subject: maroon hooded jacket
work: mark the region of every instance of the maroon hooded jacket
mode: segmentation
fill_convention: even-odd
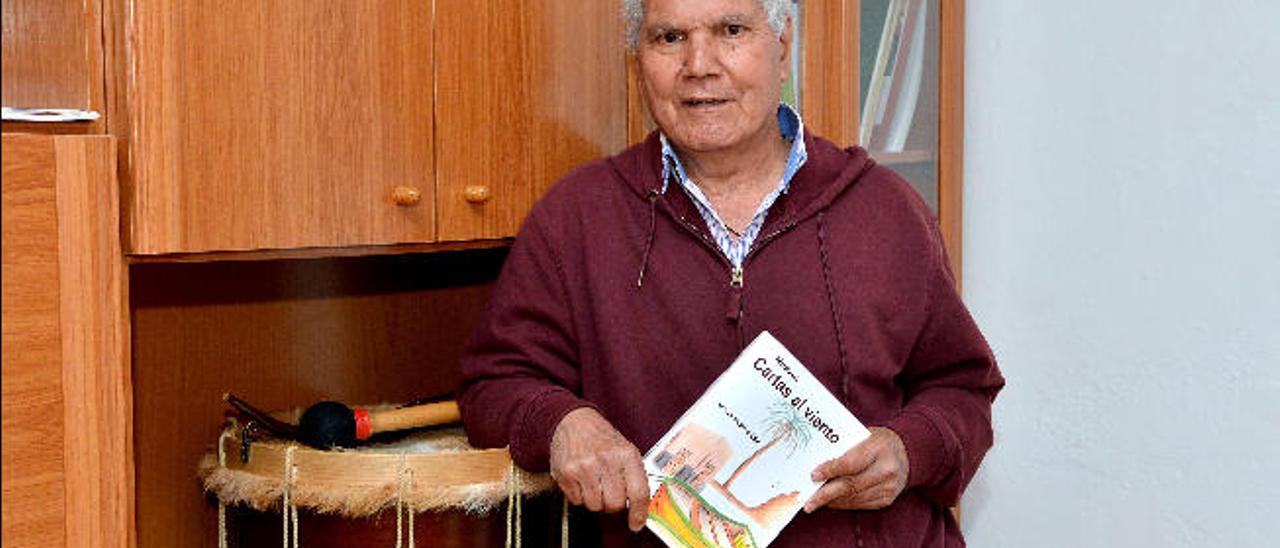
[[[615,156],[580,167],[554,186],[533,210],[519,233],[463,365],[462,417],[472,444],[483,447],[508,446],[516,463],[529,471],[547,470],[550,437],[561,418],[576,407],[593,406],[643,453],[654,444],[757,334],[768,329],[865,424],[888,426],[902,437],[910,462],[908,486],[893,505],[881,511],[821,510],[797,515],[772,546],[963,546],[963,540],[948,507],[954,505],[992,442],[989,406],[1004,383],[988,347],[958,295],[934,219],[914,190],[897,175],[872,161],[862,148],[839,149],[828,141],[805,135],[809,159],[774,206],[743,266],[742,283],[734,283],[732,268],[713,242],[701,217],[677,183],[662,192],[660,146],[656,134]],[[624,513],[595,516],[602,539],[576,539],[591,545],[661,545],[650,532],[628,532]]]

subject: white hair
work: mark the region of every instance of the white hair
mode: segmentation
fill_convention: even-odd
[[[640,28],[645,14],[645,0],[621,0],[621,13],[625,24],[626,42],[632,50],[637,48]],[[791,13],[793,5],[796,0],[758,0],[775,35],[781,35],[788,17]]]

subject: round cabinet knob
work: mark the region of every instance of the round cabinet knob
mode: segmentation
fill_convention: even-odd
[[[464,199],[468,202],[474,204],[481,204],[487,202],[491,196],[491,192],[489,187],[485,185],[468,185],[463,190]]]
[[[421,201],[421,193],[416,187],[408,186],[396,186],[393,192],[393,199],[396,204],[400,206],[413,206],[417,204]]]

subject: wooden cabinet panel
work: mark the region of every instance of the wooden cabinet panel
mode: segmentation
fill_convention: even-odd
[[[429,1],[401,0],[378,2],[292,2],[169,0],[131,3],[133,44],[129,59],[133,181],[126,197],[131,213],[131,252],[143,254],[427,242],[434,239],[432,109],[432,7]],[[394,199],[398,185],[418,188],[422,200],[413,206],[397,206]]]
[[[533,202],[573,166],[618,151],[626,144],[627,104],[625,57],[616,3],[593,0],[550,0],[542,2],[438,0],[436,8],[437,100],[437,203],[440,240],[480,239],[513,236]],[[478,201],[479,186],[487,189],[487,200]]]
[[[14,140],[6,136],[3,143],[3,234],[3,324],[3,444],[3,535],[7,546],[59,546],[65,544],[62,440],[63,436],[63,400],[60,367],[59,307],[56,286],[50,289],[49,280],[57,279],[57,223],[53,149],[44,142],[31,139]]]
[[[625,66],[615,6],[590,0],[559,0],[530,4],[516,0],[352,3],[205,2],[169,0],[155,3],[132,2],[129,96],[132,182],[126,182],[131,253],[148,254],[378,245],[511,237],[538,196],[573,166],[623,148],[626,140]],[[414,206],[395,206],[397,187],[416,188],[421,200]]]
[[[10,107],[69,108],[101,111],[104,79],[103,70],[101,16],[100,3],[92,0],[7,0],[2,3],[3,17],[3,104]]]
[[[4,135],[3,140],[3,524],[5,546],[128,546],[131,538],[132,508],[131,420],[127,320],[123,256],[119,241],[114,141],[107,137]]]
[[[858,113],[858,66],[857,62],[858,16],[858,2],[854,0],[831,0],[826,2],[813,2],[805,4],[803,16],[798,23],[804,58],[801,63],[802,105],[804,121],[807,129],[842,146],[850,146],[857,141]]]
[[[953,271],[959,285],[962,280],[962,237],[963,136],[964,118],[963,99],[965,26],[964,22],[965,0],[952,0],[940,3],[940,59],[938,100],[939,108],[938,162],[939,192],[938,219]]]

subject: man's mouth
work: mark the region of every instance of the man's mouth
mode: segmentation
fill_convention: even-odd
[[[694,98],[692,99],[687,99],[683,101],[683,105],[687,107],[696,108],[713,107],[722,105],[728,103],[729,99],[705,98]]]

